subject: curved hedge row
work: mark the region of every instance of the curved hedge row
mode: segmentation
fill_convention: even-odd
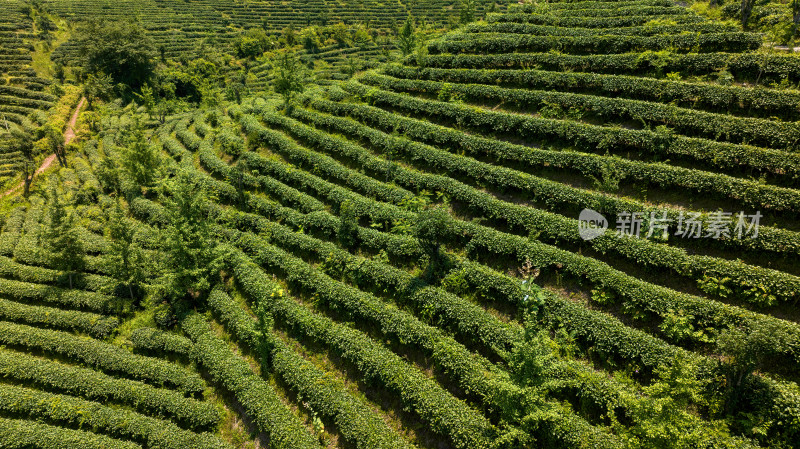
[[[287,184],[292,185],[301,190],[311,191],[316,195],[327,199],[328,205],[339,205],[346,201],[350,202],[358,216],[370,216],[374,222],[390,227],[394,220],[403,219],[411,219],[414,215],[396,206],[386,203],[376,203],[367,197],[354,191],[325,180],[306,171],[298,170],[288,163],[282,163],[251,152],[244,154],[242,159],[250,169],[257,170],[261,173],[265,172]],[[282,134],[262,127],[265,131],[260,138],[261,143],[277,148],[302,148],[293,141]],[[336,163],[329,166],[339,168],[340,164]],[[320,167],[320,171],[325,172],[328,167]]]
[[[259,304],[263,304],[275,317],[289,327],[337,351],[342,357],[355,365],[366,379],[382,383],[388,390],[398,394],[404,403],[430,425],[431,431],[449,438],[455,447],[475,449],[490,447],[497,434],[497,429],[485,418],[451,395],[431,379],[390,351],[364,334],[351,328],[314,313],[293,301],[278,294],[279,286],[262,272],[241,253],[233,253],[232,268],[240,286],[247,295]]]
[[[36,421],[0,418],[0,439],[5,449],[54,449],[73,448],[96,449],[142,449],[141,445],[131,442],[118,440],[85,431],[69,429],[43,424]]]
[[[344,386],[332,376],[319,369],[292,350],[280,339],[272,335],[263,336],[256,328],[256,321],[242,309],[236,306],[232,299],[221,288],[215,288],[209,296],[208,301],[212,309],[220,316],[227,329],[253,350],[258,349],[264,340],[270,351],[270,366],[289,386],[311,404],[314,411],[332,420],[341,434],[358,449],[410,449],[414,446],[394,432],[367,406],[357,398],[345,391]]]
[[[477,305],[428,284],[404,270],[366,258],[352,255],[331,243],[320,241],[310,236],[293,232],[285,227],[260,217],[246,214],[239,214],[231,219],[237,225],[245,229],[249,228],[261,234],[269,235],[271,241],[285,249],[321,261],[336,261],[329,264],[320,264],[319,269],[334,278],[344,276],[358,287],[393,297],[397,303],[411,308],[419,316],[425,316],[425,321],[441,326],[469,341],[477,340],[496,354],[502,356],[507,355],[513,343],[521,337],[519,329],[503,323]]]
[[[185,356],[190,355],[193,347],[192,343],[186,338],[177,334],[163,331],[152,328],[140,328],[133,331],[129,338],[134,348],[141,350],[153,351],[157,353],[175,354]]]
[[[115,317],[100,315],[94,313],[23,304],[0,298],[0,319],[78,332],[84,332],[96,338],[102,339],[110,335],[119,326],[119,320]]]
[[[0,377],[29,385],[33,385],[104,403],[111,401],[129,405],[140,413],[161,418],[168,418],[186,427],[193,429],[208,429],[216,425],[220,419],[219,412],[213,404],[185,397],[179,392],[158,388],[136,381],[114,377],[89,369],[64,364],[14,351],[0,350]]]
[[[569,27],[598,28],[613,28],[643,25],[653,20],[653,16],[640,14],[620,15],[597,17],[579,16],[575,17],[565,16],[558,16],[549,14],[510,13],[487,15],[487,22],[491,23],[502,22],[517,22]],[[698,15],[679,13],[677,14],[666,14],[660,15],[659,19],[667,20],[679,23],[701,23],[708,20]]]
[[[660,366],[668,366],[678,360],[693,359],[701,365],[697,375],[706,378],[717,369],[720,362],[715,358],[700,355],[668,344],[660,339],[626,325],[614,317],[599,311],[589,309],[579,303],[562,298],[555,294],[545,291],[547,298],[540,321],[552,330],[563,328],[589,351],[599,355],[604,360],[614,360],[628,366],[632,363],[640,371],[639,375],[646,376]],[[785,381],[777,381],[763,375],[752,377],[752,386],[759,398],[759,413],[774,417],[774,427],[771,431],[793,434],[797,432],[793,417],[800,408],[800,396],[797,384]],[[472,261],[460,260],[457,267],[471,286],[491,298],[517,303],[522,296],[519,286],[519,280]]]
[[[445,40],[438,40],[428,44],[428,51],[433,54],[446,53],[489,53],[517,51],[522,52],[545,52],[553,50],[568,53],[580,54],[597,53],[620,53],[653,50],[668,50],[681,53],[694,52],[704,53],[709,52],[736,52],[759,49],[762,44],[762,38],[759,34],[740,32],[684,34],[651,36],[609,36],[601,33],[593,36],[548,36],[503,34],[463,35],[463,40],[455,37]]]
[[[53,286],[12,280],[0,278],[0,294],[22,301],[37,301],[62,306],[110,314],[121,313],[125,308],[127,300],[89,291],[62,288]]]
[[[327,260],[337,260],[339,264],[348,266],[345,270],[348,279],[352,276],[359,284],[368,279],[373,272],[372,276],[376,276],[389,284],[378,283],[374,288],[380,289],[392,283],[391,270],[387,271],[368,261],[362,261],[339,259],[335,256],[336,250],[330,251],[326,248],[334,248],[330,245],[317,242],[320,248],[314,250],[315,240],[301,234],[294,233],[279,226],[266,223],[263,219],[241,216],[245,227],[254,226],[261,232],[268,234],[272,240],[279,241],[283,245],[288,244],[304,254],[314,254],[321,250],[321,255],[313,257],[325,259],[328,255]],[[579,381],[575,379],[566,380],[570,386],[566,386],[562,383],[556,383],[562,388],[582,388],[581,396],[586,400],[590,399],[604,401],[603,391],[606,395],[610,394],[605,390],[598,390],[592,387],[593,382],[602,382],[602,375],[586,372],[584,367],[575,366],[567,370],[573,374],[577,368],[587,380]],[[554,434],[561,434],[563,436],[555,439],[563,443],[565,438],[569,441],[569,437],[564,436],[565,429],[570,428],[565,422],[565,416],[560,415],[553,423],[544,424],[548,420],[541,417],[540,426],[549,425]],[[229,309],[225,314],[225,321],[243,321],[243,326],[248,329],[253,330],[252,318],[243,313],[239,313],[237,318],[232,317],[238,313]],[[573,427],[575,441],[586,441],[586,428],[581,431]],[[724,440],[732,447],[750,447],[747,443]],[[401,293],[394,292],[393,297],[402,297]],[[702,423],[695,424],[702,427]],[[339,273],[334,266],[333,270]],[[323,246],[327,249],[319,249]],[[392,293],[391,287],[388,293]],[[228,309],[237,308],[233,306]]]
[[[614,336],[613,332],[609,335],[611,338],[610,342],[616,341],[617,343],[623,342],[627,342],[629,339],[624,335],[631,335],[631,331],[640,340],[642,340],[642,344],[636,343],[633,341],[634,344],[627,346],[628,350],[637,350],[633,348],[647,347],[648,342],[655,342],[655,348],[659,348],[659,345],[670,348],[670,346],[665,344],[664,342],[644,333],[628,328],[619,323],[619,331],[623,337],[618,336]],[[777,401],[782,400],[784,394],[782,387],[775,387],[778,389],[772,389],[775,391],[768,396],[775,398],[774,400]],[[670,358],[666,357],[657,357],[655,362],[654,368]],[[587,326],[593,329],[599,331],[605,331],[606,329],[602,327],[597,327],[598,322],[593,322],[595,326]],[[519,287],[515,284],[512,289],[515,291],[515,295],[519,297],[523,296],[519,291]],[[742,444],[746,447],[748,444],[745,442],[735,443],[732,439],[729,443],[735,446]],[[478,282],[475,288],[481,288],[479,287],[487,282]],[[254,224],[252,219],[244,220],[252,225],[258,227]],[[262,230],[270,229],[274,232],[274,228],[265,228],[261,227]],[[274,238],[279,238],[277,233],[274,233]],[[298,222],[302,220],[295,219],[294,221]],[[586,392],[583,394],[591,394],[591,392]],[[298,236],[299,239],[302,239],[302,236]],[[595,315],[598,314],[595,312],[591,312]],[[660,350],[656,349],[654,350],[657,352]],[[494,284],[490,282],[487,283],[494,285]],[[282,217],[286,217],[283,214]],[[310,227],[306,229],[312,229]]]
[[[509,131],[516,126],[516,136],[530,134],[539,135],[540,128],[529,134],[525,129],[532,126],[538,128],[539,122],[534,123],[523,116],[506,114],[443,103],[420,99],[384,91],[370,90],[360,84],[355,91],[367,97],[374,104],[382,104],[397,108],[401,107],[424,116],[450,116],[463,126],[467,122],[474,122],[477,127],[488,127],[494,130]],[[766,226],[760,229],[759,236],[754,239],[727,239],[725,245],[743,245],[754,248],[780,248],[783,252],[787,244],[791,247],[796,246],[794,232],[778,230]],[[332,111],[339,114],[356,109],[346,103],[315,99],[314,104],[317,108],[325,112]],[[375,131],[354,121],[339,118],[335,123],[344,123],[348,131],[360,130],[378,136]],[[552,121],[553,132],[564,133],[573,124],[566,122]],[[613,139],[614,130],[606,129],[613,132],[606,134],[603,130],[598,130],[600,134],[605,134],[606,138]],[[412,148],[415,144],[403,142],[400,147]],[[384,132],[382,140],[398,140],[388,138]],[[336,120],[329,117],[328,122]],[[374,107],[368,111],[377,111]],[[618,199],[616,201],[624,202],[626,200]],[[602,143],[598,138],[596,143]],[[395,117],[394,122],[399,122]]]
[[[510,134],[521,137],[576,146],[581,149],[600,153],[613,149],[615,153],[644,151],[652,155],[679,157],[696,160],[716,168],[741,171],[755,169],[771,177],[790,180],[800,177],[800,154],[782,151],[676,135],[667,130],[634,130],[617,127],[607,127],[571,121],[557,120],[493,111],[468,106],[422,99],[379,89],[367,85],[350,82],[344,86],[347,91],[360,96],[376,106],[386,106],[417,116],[443,119],[484,132]]]
[[[542,7],[537,4],[523,4],[509,5],[508,14],[523,13],[539,13],[543,11],[555,17],[601,17],[632,16],[649,16],[654,19],[662,15],[694,15],[694,12],[675,4],[669,5],[649,5],[635,4],[631,5],[619,4],[616,8],[600,7],[596,4],[590,3],[576,2],[573,7],[567,8],[549,8],[549,4]]]
[[[667,7],[674,6],[674,3],[669,0],[582,0],[584,1],[566,2],[553,2],[546,5],[547,10],[560,11],[568,10],[595,9],[612,9],[630,7],[642,7],[646,6],[653,7]],[[518,9],[518,5],[509,5],[509,13]]]
[[[35,349],[69,358],[110,373],[119,374],[146,381],[158,385],[169,385],[188,392],[200,392],[204,390],[204,383],[199,376],[178,365],[159,359],[132,354],[123,348],[99,341],[62,332],[37,328],[6,322],[0,322],[0,342],[5,345]]]
[[[368,75],[361,79],[394,91],[418,92],[436,95],[444,88],[481,102],[498,102],[528,111],[537,110],[546,105],[557,105],[566,110],[575,110],[599,116],[612,122],[619,120],[641,121],[645,123],[666,125],[683,134],[736,143],[744,143],[787,151],[800,150],[800,128],[794,123],[705,112],[657,102],[601,96],[590,93],[578,93],[562,92],[570,88],[560,87],[560,91],[546,90],[535,90],[535,82],[528,84],[515,77],[520,72],[507,70],[502,71],[466,70],[409,69],[398,66],[386,66],[383,71],[394,78],[377,75]]]
[[[511,383],[506,373],[494,369],[491,363],[481,356],[472,352],[439,329],[423,324],[412,315],[358,289],[336,281],[316,270],[302,260],[250,234],[241,234],[236,243],[259,264],[279,273],[286,282],[317,298],[318,304],[337,310],[362,323],[372,323],[387,339],[418,348],[428,356],[465,391],[480,396],[489,408],[509,409],[511,405],[522,400],[522,390]]]
[[[738,31],[738,27],[729,24],[712,22],[704,23],[694,23],[675,25],[652,25],[608,28],[600,30],[593,28],[575,28],[512,22],[494,22],[492,23],[471,23],[460,29],[460,33],[482,33],[525,34],[555,36],[596,36],[599,34],[606,35],[649,36],[664,34],[678,34],[683,32],[714,33]],[[441,39],[464,39],[464,35],[457,33],[448,33]]]
[[[207,368],[214,379],[234,394],[249,415],[252,416],[258,428],[269,435],[271,447],[289,449],[320,448],[321,446],[299,419],[283,403],[269,384],[253,372],[247,362],[235,355],[224,341],[214,335],[208,323],[198,315],[191,315],[183,320],[181,327],[194,342],[196,350],[194,354],[198,362]]]
[[[754,181],[722,175],[709,174],[703,178],[703,183],[696,187],[701,193],[715,192],[727,192],[727,196],[747,206],[758,208],[762,210],[776,209],[782,212],[790,213],[800,211],[800,191],[792,189],[762,184]],[[366,82],[377,84],[384,88],[402,92],[437,92],[447,83],[434,83],[426,81],[420,81],[402,80],[378,77],[369,77]],[[496,98],[501,101],[512,100],[505,96],[514,97],[521,92],[526,96],[534,97],[539,95],[526,90],[499,90],[491,86],[469,85],[457,85],[447,87],[454,92],[460,92],[469,97],[485,98],[497,94],[506,98]],[[624,105],[620,102],[616,102],[618,107],[624,110]],[[630,205],[625,205],[623,210],[633,210]],[[653,107],[650,111],[657,111],[658,107]],[[550,97],[546,93],[542,97]],[[535,101],[538,107],[540,101]],[[637,209],[644,208],[640,205]]]
[[[670,186],[693,189],[704,193],[732,189],[731,183],[747,186],[749,182],[709,172],[672,166],[664,163],[650,163],[587,153],[548,150],[510,143],[480,136],[465,134],[455,129],[385,111],[371,106],[348,103],[331,104],[322,100],[316,100],[308,104],[313,107],[339,115],[346,115],[385,132],[401,132],[408,138],[439,147],[446,148],[455,153],[460,153],[495,162],[505,161],[528,164],[535,167],[552,167],[564,170],[575,170],[584,175],[600,177],[604,167],[611,163],[627,177],[665,187]],[[732,248],[745,248],[778,253],[800,253],[800,240],[795,232],[765,226],[759,229],[761,239],[732,242],[725,240],[717,241],[724,246],[730,243]],[[302,109],[293,114],[298,118],[308,116]]]
[[[614,55],[589,55],[583,56],[546,53],[533,54],[511,53],[500,53],[489,55],[428,55],[423,67],[404,67],[407,77],[439,77],[452,71],[467,79],[489,79],[530,88],[591,93],[667,103],[674,102],[684,107],[701,108],[724,113],[746,115],[760,113],[769,117],[774,115],[796,120],[800,115],[800,95],[783,90],[762,88],[757,89],[664,79],[657,79],[621,74],[626,72],[645,73],[672,71],[689,71],[694,67],[698,71],[687,74],[706,74],[722,64],[735,74],[755,76],[763,71],[779,79],[790,77],[800,81],[800,62],[775,55],[714,53],[706,58],[706,54],[680,54],[634,53]],[[703,65],[701,59],[709,64]]]
[[[284,154],[290,162],[317,167],[317,171],[325,172],[345,181],[350,186],[356,185],[367,191],[369,195],[391,203],[397,204],[410,198],[414,195],[404,188],[388,185],[384,183],[376,182],[371,178],[342,166],[328,156],[307,150],[272,130],[259,125],[255,128],[245,128],[245,132],[253,135],[261,142],[270,144],[272,151]],[[242,157],[249,163],[253,161],[252,153],[245,153]],[[253,126],[244,117],[242,123],[247,126]]]
[[[402,291],[402,284],[410,279],[407,273],[376,262],[351,256],[332,245],[292,231],[259,217],[240,213],[226,219],[233,225],[253,229],[270,236],[270,240],[317,260],[326,260],[319,267],[323,270],[331,270],[331,276],[346,277],[361,286],[366,285],[375,290],[381,290],[404,303],[414,302],[414,298],[406,299],[407,294],[425,302],[422,306],[426,314],[433,314],[432,320],[445,327],[451,325],[455,328],[472,323],[476,313],[465,313],[463,317],[443,314],[441,306],[454,307],[452,311],[463,313],[473,307],[469,302],[466,310],[456,303],[461,299],[444,292],[420,285],[410,288],[411,292]],[[625,394],[616,394],[621,385],[606,385],[609,381],[603,374],[591,370],[579,363],[561,362],[550,368],[559,381],[548,383],[548,390],[568,391],[568,394],[576,394],[584,401],[592,401],[600,407],[611,407],[606,410],[634,406]],[[543,414],[539,414],[537,428],[548,436],[544,437],[537,432],[536,437],[557,445],[573,445],[580,441],[586,441],[594,431],[586,429],[586,423],[577,418],[571,412],[557,408]],[[223,318],[225,323],[235,328],[234,332],[242,339],[257,340],[251,335],[256,332],[253,318],[228,301],[218,299],[213,306]],[[749,443],[735,439],[723,438],[714,441],[727,447],[752,447]],[[705,423],[689,416],[692,431],[702,433]],[[519,342],[520,336],[507,335],[498,341],[505,341],[509,347]],[[514,286],[516,301],[523,296],[517,282]],[[484,311],[479,310],[487,320],[496,320]],[[656,340],[650,336],[642,333],[644,339]],[[479,334],[482,330],[479,325],[474,327]],[[592,438],[603,438],[599,433]],[[294,222],[304,222],[295,218]],[[637,400],[647,402],[646,398]],[[415,294],[416,287],[421,289]],[[473,287],[480,289],[479,284]]]
[[[585,243],[603,252],[615,251],[640,263],[670,269],[691,278],[700,279],[702,274],[727,276],[744,286],[769,285],[770,292],[790,301],[800,289],[800,278],[774,270],[746,265],[740,262],[705,256],[690,255],[685,250],[643,239],[630,239],[618,238],[610,232]],[[449,178],[397,169],[391,173],[403,186],[415,178],[414,185],[427,187],[432,191],[443,191],[481,211],[486,216],[504,220],[530,232],[541,232],[550,239],[580,244],[583,240],[579,235],[577,220],[548,212],[508,203]],[[478,180],[508,185],[516,178],[527,178],[517,172],[454,155],[405,139],[396,138],[370,128],[352,120],[318,114],[297,112],[315,124],[331,127],[348,135],[355,135],[370,142],[373,148],[400,154],[408,153],[407,158],[413,161],[421,160],[448,173],[463,173]],[[637,206],[612,198],[589,200],[591,193],[582,195],[576,189],[549,181],[545,182],[517,184],[520,189],[544,196],[552,188],[552,197],[544,199],[547,204],[571,204],[605,210],[617,201],[616,211],[642,210],[642,206]],[[312,130],[296,125],[291,130],[315,134]],[[677,210],[668,211],[669,215],[677,217]],[[339,148],[353,145],[341,141]],[[753,303],[759,303],[759,298],[754,298]]]
[[[240,190],[244,187],[254,188],[258,190],[268,191],[274,196],[305,213],[320,210],[324,210],[325,206],[317,200],[268,176],[254,175],[243,170],[238,170],[231,169],[217,157],[215,152],[210,143],[204,141],[197,150],[200,163],[210,172],[218,175]]]
[[[23,416],[76,427],[85,426],[112,436],[141,442],[148,447],[170,449],[200,448],[217,449],[230,449],[231,446],[208,433],[199,434],[184,430],[169,422],[148,417],[122,409],[109,407],[96,403],[65,395],[54,394],[10,385],[0,384],[0,412],[17,416]]]
[[[781,340],[775,343],[774,348],[775,354],[784,354],[794,358],[799,355],[797,349],[799,336],[793,324],[703,298],[683,294],[633,278],[610,267],[605,263],[557,249],[537,242],[529,242],[537,248],[515,254],[520,261],[524,262],[528,253],[534,262],[544,257],[548,262],[536,265],[542,267],[558,266],[574,272],[578,278],[586,278],[596,285],[609,288],[621,297],[630,299],[637,298],[634,302],[640,307],[662,316],[667,313],[668,309],[683,310],[695,317],[694,325],[703,328],[709,327],[721,329],[746,323],[759,322],[770,323],[783,329]],[[467,242],[472,241],[475,249],[484,247],[479,244],[481,236],[497,235],[499,248],[504,248],[499,254],[508,257],[508,248],[513,248],[516,244],[509,246],[511,241],[518,239],[528,244],[528,239],[510,235],[477,225],[457,222],[458,231],[454,232],[453,238]],[[374,203],[361,206],[367,211],[373,210],[377,213],[371,216],[373,220],[382,220],[384,216],[402,217],[406,213],[399,209]],[[511,218],[517,212],[508,211],[498,213],[500,217]],[[441,190],[437,185],[432,191]]]

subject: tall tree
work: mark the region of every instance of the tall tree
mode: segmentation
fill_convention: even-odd
[[[152,187],[159,175],[161,163],[160,153],[155,146],[150,143],[146,138],[138,118],[133,126],[123,134],[120,164],[125,172],[133,182],[140,186],[145,188]]]
[[[37,135],[40,139],[37,145],[41,145],[38,151],[55,154],[59,163],[62,167],[66,167],[67,165],[65,142],[64,135],[61,127],[53,123],[47,123],[35,131]]]
[[[429,260],[429,264],[424,275],[432,281],[438,278],[450,269],[451,261],[441,250],[442,246],[451,238],[453,230],[452,218],[448,213],[445,207],[438,206],[424,210],[417,215],[417,219],[414,225],[414,233],[421,247],[425,252]]]
[[[106,101],[110,100],[113,97],[114,93],[113,81],[110,75],[102,74],[103,73],[95,74],[90,73],[85,78],[83,89],[85,95],[91,105],[93,105],[97,100]]]
[[[234,47],[239,57],[254,59],[273,47],[273,43],[269,35],[262,29],[253,28],[248,30],[234,42]]]
[[[133,22],[106,22],[90,21],[81,26],[74,37],[85,73],[96,75],[105,74],[110,76],[115,83],[123,83],[136,91],[150,79],[155,69],[157,54],[154,44],[141,26]]]
[[[135,292],[141,284],[146,279],[147,271],[146,267],[147,263],[141,247],[135,241],[136,229],[132,220],[126,216],[118,201],[108,217],[108,226],[106,234],[110,242],[110,250],[107,256],[109,270],[116,280],[127,288],[132,301],[135,300]]]
[[[413,19],[409,16],[404,25],[400,30],[397,37],[398,41],[398,46],[405,57],[414,51],[416,44],[416,35],[414,29]]]
[[[182,170],[167,186],[163,202],[166,208],[170,222],[165,231],[165,245],[168,269],[162,276],[162,284],[167,288],[167,296],[175,301],[188,297],[195,300],[204,294],[213,285],[217,283],[224,259],[224,255],[214,235],[212,221],[209,216],[210,199],[205,186],[200,183],[189,173]]]
[[[299,60],[296,54],[290,51],[284,51],[278,57],[273,70],[274,82],[274,88],[277,93],[283,96],[286,105],[291,104],[296,95],[303,92],[305,88],[306,70]]]
[[[296,31],[294,25],[290,23],[284,30],[284,35],[286,46],[290,47],[294,46],[297,42]]]
[[[756,0],[741,0],[740,12],[741,14],[741,23],[744,29],[748,29],[749,20],[752,14],[753,7],[755,6]]]
[[[476,8],[474,0],[461,0],[460,5],[459,16],[459,20],[460,24],[465,25],[475,21],[475,12]]]
[[[68,212],[55,187],[51,186],[49,195],[49,214],[50,222],[45,234],[47,246],[53,258],[53,266],[68,275],[70,289],[73,288],[73,279],[75,275],[83,270],[85,266],[85,252],[79,227],[77,226],[74,212]]]
[[[20,152],[20,162],[15,165],[24,178],[24,189],[23,196],[28,197],[32,180],[36,167],[35,163],[36,149],[31,134],[25,130],[16,128],[11,130],[10,151],[16,151]]]

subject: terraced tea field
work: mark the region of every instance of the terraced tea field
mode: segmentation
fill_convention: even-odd
[[[68,165],[41,178],[30,197],[7,207],[0,240],[0,447],[251,448],[740,448],[800,446],[800,331],[796,309],[800,295],[800,158],[800,57],[764,49],[763,36],[727,23],[710,21],[668,0],[585,1],[514,5],[424,44],[401,63],[385,63],[380,48],[323,49],[312,57],[330,63],[329,72],[290,103],[271,94],[271,66],[256,67],[258,95],[155,118],[138,104],[98,106],[82,124],[80,149],[68,153]],[[150,24],[169,29],[184,19],[204,27],[249,26],[247,11],[280,22],[277,3],[136,3]],[[121,15],[126,4],[56,1],[46,2],[53,12],[72,19],[95,10]],[[348,70],[351,52],[368,64]],[[185,286],[178,298],[167,296],[175,284]],[[152,170],[130,168],[134,158]]]
[[[272,35],[280,35],[288,26],[299,30],[306,27],[332,25],[340,23],[350,26],[362,24],[374,29],[386,30],[403,22],[409,15],[434,27],[441,27],[458,18],[459,2],[451,0],[401,1],[389,2],[367,1],[349,1],[333,2],[301,0],[285,1],[263,0],[242,2],[238,1],[200,0],[180,2],[125,0],[117,2],[102,0],[46,0],[45,7],[50,11],[71,21],[78,23],[97,18],[108,20],[127,20],[132,18],[144,27],[166,57],[174,58],[187,54],[192,54],[202,42],[223,47],[230,44],[243,29],[262,28]],[[73,42],[68,42],[56,51],[69,58],[75,56],[76,49]],[[482,2],[476,2],[475,10],[480,13],[488,7]]]
[[[4,183],[15,174],[15,167],[20,161],[21,154],[10,146],[7,139],[11,130],[40,117],[38,113],[49,109],[55,105],[57,97],[48,92],[47,88],[51,80],[38,76],[32,65],[32,55],[34,43],[40,39],[34,32],[33,22],[28,14],[23,12],[24,2],[13,0],[4,3],[4,7],[0,14],[0,184]]]

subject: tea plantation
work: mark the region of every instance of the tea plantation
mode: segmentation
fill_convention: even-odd
[[[800,448],[800,75],[800,56],[776,48],[764,34],[672,0],[564,1],[499,4],[438,1],[198,1],[12,0],[0,14],[0,289],[0,447],[17,448],[574,448]]]

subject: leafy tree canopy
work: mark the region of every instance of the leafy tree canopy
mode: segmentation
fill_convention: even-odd
[[[115,83],[123,83],[136,91],[151,78],[155,69],[157,53],[153,42],[146,34],[145,30],[137,24],[121,22],[102,22],[93,21],[85,23],[77,32],[75,38],[82,58],[82,64],[86,73],[95,75],[104,74],[109,75]]]
[[[165,231],[165,245],[168,269],[161,281],[166,290],[166,297],[176,300],[188,297],[196,299],[209,290],[219,279],[219,274],[224,262],[224,255],[214,233],[212,222],[208,215],[208,205],[211,200],[205,187],[187,172],[180,171],[174,179],[166,185],[166,194],[163,199],[171,222]]]

